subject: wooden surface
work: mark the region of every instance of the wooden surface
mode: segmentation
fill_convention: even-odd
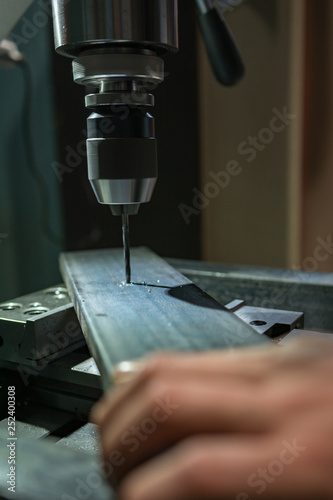
[[[144,248],[136,248],[131,251],[133,285],[123,285],[124,275],[123,251],[119,249],[78,252],[62,254],[60,258],[61,272],[71,297],[90,350],[96,361],[102,377],[104,387],[108,387],[114,364],[127,359],[139,358],[152,351],[161,350],[191,350],[195,351],[268,342],[268,339],[262,337],[178,272],[165,261],[152,252]]]
[[[225,88],[217,83],[212,73],[203,45],[200,41],[199,76],[200,87],[201,165],[201,186],[193,186],[206,196],[206,201],[192,199],[198,205],[202,205],[202,238],[203,258],[210,262],[282,267],[298,264],[299,251],[300,197],[300,166],[302,122],[302,67],[303,60],[302,40],[303,0],[249,0],[234,8],[225,17],[235,37],[246,65],[246,73],[243,81],[233,88]],[[276,108],[281,113],[285,107],[288,113],[296,115],[284,129],[281,120],[273,121],[281,131],[273,134],[269,129]],[[211,172],[223,179],[221,186],[214,182]],[[240,165],[228,175],[229,162]],[[252,138],[258,138],[256,148],[250,144]],[[193,214],[190,219],[191,225],[197,216]]]

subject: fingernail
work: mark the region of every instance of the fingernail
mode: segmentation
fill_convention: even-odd
[[[113,375],[113,384],[117,385],[129,382],[141,371],[142,371],[146,364],[146,362],[142,360],[136,360],[134,361],[124,361],[120,363],[115,367]]]

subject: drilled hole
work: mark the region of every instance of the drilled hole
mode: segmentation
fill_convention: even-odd
[[[263,326],[267,325],[267,322],[260,320],[257,320],[250,322],[250,325],[255,326]]]
[[[18,303],[5,303],[0,305],[0,310],[9,311],[18,309],[22,307],[22,305]]]
[[[52,288],[45,290],[45,294],[53,296],[55,298],[60,299],[64,299],[68,297],[68,293],[66,288],[62,287],[54,287],[56,288]]]
[[[28,309],[24,311],[24,314],[27,315],[33,316],[42,314],[49,311],[49,309],[47,308],[40,307],[36,307],[34,308]]]

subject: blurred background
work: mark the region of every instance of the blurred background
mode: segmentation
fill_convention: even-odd
[[[233,32],[246,65],[246,77],[234,88],[223,88],[214,79],[197,26],[194,0],[179,0],[180,52],[166,58],[167,79],[155,92],[156,102],[155,115],[159,154],[159,179],[151,203],[141,207],[139,215],[131,218],[131,246],[146,245],[161,256],[229,263],[332,272],[333,268],[333,165],[333,63],[333,4],[328,0],[260,0],[230,1],[225,17]],[[98,204],[87,179],[85,149],[87,111],[84,106],[84,89],[73,83],[70,60],[54,54],[52,20],[47,11],[48,2],[37,0],[10,34],[29,64],[0,64],[0,302],[62,281],[58,271],[59,251],[121,246],[121,221],[110,214],[109,208]]]

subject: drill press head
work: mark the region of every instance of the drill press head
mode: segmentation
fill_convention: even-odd
[[[52,0],[56,49],[59,53],[73,58],[73,74],[75,82],[98,90],[86,96],[86,106],[93,111],[87,120],[88,126],[87,150],[89,179],[99,202],[110,206],[115,215],[129,215],[137,213],[141,203],[149,202],[157,179],[157,150],[153,115],[154,98],[151,91],[164,80],[164,63],[162,57],[165,53],[176,51],[178,46],[177,0],[72,0]]]

